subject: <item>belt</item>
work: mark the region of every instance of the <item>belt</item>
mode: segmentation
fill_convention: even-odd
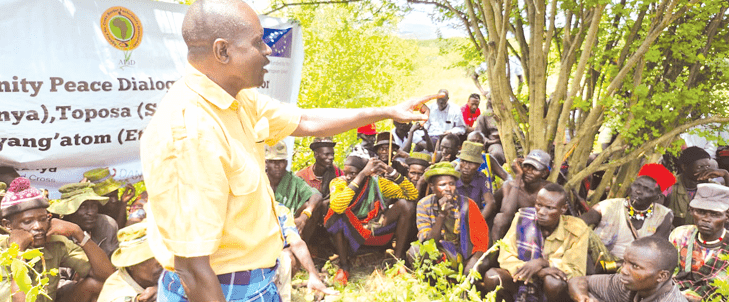
[[[269,268],[257,269],[246,271],[242,271],[219,275],[217,277],[221,285],[249,285],[249,284],[262,281],[265,277],[265,273],[277,270],[275,266]]]

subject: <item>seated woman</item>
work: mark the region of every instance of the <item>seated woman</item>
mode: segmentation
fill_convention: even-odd
[[[354,155],[350,155],[345,161],[343,169],[344,175],[332,180],[330,184],[331,199],[328,212],[323,220],[328,232],[332,235],[336,250],[340,260],[340,268],[335,277],[334,281],[346,285],[348,277],[350,266],[348,255],[356,253],[362,245],[380,246],[390,242],[394,235],[399,240],[395,248],[395,256],[402,259],[405,255],[408,235],[413,224],[414,210],[418,192],[412,183],[390,166],[376,158],[369,159]]]

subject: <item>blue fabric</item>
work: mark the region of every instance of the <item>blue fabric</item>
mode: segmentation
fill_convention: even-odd
[[[274,279],[276,271],[276,267],[272,268],[260,269],[223,275],[218,276],[219,280],[229,280],[228,284],[220,284],[226,301],[247,302],[279,302],[281,301]],[[188,302],[180,278],[176,273],[169,271],[164,271],[159,280],[158,285],[157,301],[164,302]],[[245,279],[249,282],[245,285],[241,285]]]

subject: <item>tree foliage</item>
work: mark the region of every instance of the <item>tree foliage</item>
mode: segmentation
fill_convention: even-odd
[[[297,105],[302,108],[328,107],[345,108],[354,108],[389,105],[392,100],[401,100],[412,83],[407,80],[414,68],[413,54],[417,52],[417,45],[415,41],[405,40],[393,35],[403,12],[392,3],[386,2],[363,1],[344,4],[308,5],[289,7],[277,12],[275,16],[282,16],[299,22],[303,31],[305,58],[302,74],[302,81]],[[292,170],[297,170],[314,162],[308,147],[313,138],[297,138]],[[336,162],[341,164],[347,148],[356,141],[355,131],[350,131],[336,136]],[[378,129],[391,128],[391,122],[380,122]]]
[[[532,149],[553,150],[555,158],[550,180],[557,180],[562,162],[567,161],[570,167],[565,186],[574,188],[582,179],[596,171],[607,170],[607,176],[617,173],[611,195],[621,195],[627,186],[618,186],[635,176],[642,160],[655,160],[657,154],[672,146],[678,134],[693,126],[713,122],[726,122],[727,80],[727,48],[729,44],[729,22],[725,13],[729,4],[723,0],[590,0],[552,1],[490,0],[484,1],[408,0],[412,3],[425,3],[433,5],[436,18],[454,18],[461,21],[469,36],[473,48],[477,50],[487,65],[488,88],[481,91],[491,96],[507,158],[514,159],[520,146],[524,153]],[[507,76],[507,61],[509,56],[517,56],[523,67],[526,87],[520,92],[511,85]],[[603,124],[618,136],[588,167],[587,162],[595,144],[596,135]],[[606,178],[594,196],[600,196],[611,183],[612,178]],[[547,86],[548,80],[557,84]]]

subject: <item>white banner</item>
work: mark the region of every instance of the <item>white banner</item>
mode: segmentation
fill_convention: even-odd
[[[98,167],[110,167],[117,180],[132,182],[141,181],[142,174],[139,159],[139,138],[168,88],[181,77],[185,69],[187,49],[181,36],[181,25],[187,6],[146,0],[131,1],[51,0],[8,0],[0,2],[0,55],[0,166],[13,166],[23,176],[30,178],[34,186],[49,189],[52,198],[59,196],[57,190],[61,185],[81,180],[83,172]],[[296,103],[303,61],[303,47],[300,27],[279,19],[261,16],[265,41],[273,50],[265,81],[259,91],[283,102]]]

